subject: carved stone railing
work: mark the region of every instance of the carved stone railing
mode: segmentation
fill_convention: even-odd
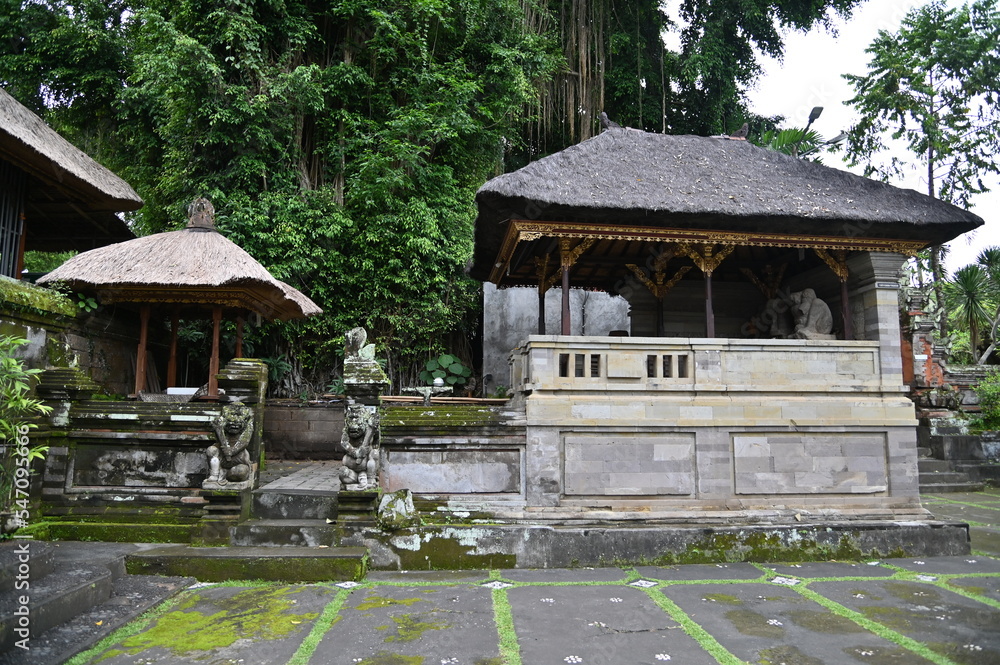
[[[512,385],[519,391],[549,391],[616,392],[620,391],[799,392],[902,392],[903,386],[886,381],[882,375],[879,343],[866,341],[772,340],[533,336],[512,355]]]

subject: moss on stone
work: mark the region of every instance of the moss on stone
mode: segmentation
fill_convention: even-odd
[[[816,561],[838,560],[843,561],[859,561],[870,557],[875,558],[886,556],[876,550],[866,553],[860,548],[854,538],[846,534],[842,536],[836,545],[819,544],[809,530],[784,530],[716,533],[689,545],[682,552],[667,552],[651,561],[642,561],[641,563],[661,566],[683,564],[706,563]]]
[[[6,277],[0,275],[0,299],[13,306],[46,314],[55,314],[60,316],[75,317],[78,309],[71,299],[60,293],[28,283]]]
[[[727,610],[725,616],[741,634],[771,639],[778,639],[784,636],[785,631],[782,626],[772,623],[763,615],[748,609]]]
[[[760,651],[758,662],[762,665],[824,665],[824,661],[818,659],[807,655],[803,653],[796,647],[792,645],[782,645],[777,647],[769,648]]]
[[[417,640],[425,633],[430,630],[442,630],[451,626],[446,621],[421,621],[422,615],[416,614],[404,614],[390,617],[396,625],[396,634],[389,636],[384,640],[387,642],[408,642]]]
[[[93,523],[76,521],[72,522],[48,522],[49,540],[70,540],[112,542],[182,543],[191,542],[191,525],[116,523]]]
[[[196,593],[191,594],[178,605],[176,609],[161,616],[147,630],[122,640],[118,651],[134,655],[153,648],[161,648],[175,655],[182,656],[199,652],[208,652],[230,646],[238,640],[247,638],[267,640],[281,639],[301,629],[301,623],[315,619],[318,613],[296,613],[289,611],[296,605],[292,596],[301,590],[287,587],[257,587],[241,591],[228,598],[206,598]],[[219,611],[209,614],[199,611],[196,606],[203,602],[209,603]]]
[[[412,550],[404,549],[397,549],[401,567],[406,570],[454,570],[515,568],[517,563],[517,555],[496,553],[474,554],[475,547],[463,544],[455,539],[447,537],[440,530],[424,527],[418,531],[424,536],[420,540],[419,549]]]
[[[737,597],[733,595],[718,593],[705,594],[704,599],[708,601],[721,603],[731,605],[742,605],[742,601]]]
[[[843,634],[865,632],[863,628],[851,620],[828,611],[806,610],[795,610],[788,614],[789,619],[800,626],[814,632],[832,634]]]
[[[374,656],[359,661],[358,665],[422,665],[426,659],[421,656],[408,656],[392,653],[380,652]]]
[[[424,602],[424,599],[418,598],[397,599],[371,594],[355,607],[356,610],[363,611],[380,608],[401,605],[408,607],[418,602]]]

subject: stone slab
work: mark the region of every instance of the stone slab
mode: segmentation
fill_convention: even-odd
[[[971,556],[953,556],[926,558],[885,559],[885,563],[918,573],[937,575],[946,574],[967,574],[1000,573],[1000,559],[984,556]]]
[[[748,662],[789,662],[813,665],[824,663],[883,662],[904,662],[908,665],[927,664],[931,662],[887,640],[869,632],[853,621],[834,614],[819,604],[802,596],[791,588],[769,583],[749,583],[722,587],[715,585],[676,585],[661,590],[736,657]],[[839,582],[852,588],[859,583]]]
[[[388,663],[427,662],[416,657],[434,653],[434,663],[476,663],[499,658],[499,641],[493,618],[492,590],[478,586],[458,585],[442,586],[383,586],[354,589],[340,613],[340,618],[324,636],[310,661],[310,665],[341,665],[347,663]]]
[[[614,586],[534,586],[509,589],[507,594],[513,613],[515,630],[521,646],[521,658],[523,663],[584,663],[588,665],[620,665],[624,663],[654,663],[668,660],[696,665],[715,665],[716,660],[700,647],[668,614],[658,607],[644,591],[635,588]]]
[[[483,493],[519,493],[521,489],[521,452],[517,450],[471,450],[451,449],[443,451],[428,451],[388,450],[383,471],[385,487],[389,491],[408,489],[415,493],[435,494],[448,493],[470,494]]]
[[[192,578],[128,575],[114,581],[111,596],[105,602],[86,611],[30,640],[28,650],[12,649],[0,655],[1,665],[62,665],[75,654],[92,646],[111,633],[156,605],[175,595],[196,581]]]
[[[961,663],[983,664],[1000,662],[1000,610],[949,591],[930,583],[920,582],[870,580],[860,587],[857,583],[831,582],[818,582],[809,586],[812,590],[895,631],[925,644],[935,652]]]
[[[579,433],[566,433],[564,448],[565,495],[634,495],[645,496],[668,495],[691,495],[694,491],[695,480],[694,457],[694,436],[689,434],[633,434],[611,433],[595,435]]]
[[[963,577],[949,580],[947,584],[952,587],[1000,602],[1000,577]]]
[[[675,566],[636,566],[636,572],[645,579],[672,581],[697,580],[726,580],[730,579],[749,580],[760,578],[764,573],[760,569],[749,563],[721,563],[717,564],[695,564]]]
[[[546,583],[573,582],[618,582],[627,579],[627,573],[620,568],[610,567],[601,567],[599,568],[546,569],[506,569],[500,571],[500,575],[503,579],[520,582],[545,584]]]
[[[796,564],[774,565],[769,564],[765,566],[781,576],[796,577],[813,579],[818,578],[843,577],[890,577],[896,572],[876,561],[873,566],[865,563],[828,562],[805,562]]]
[[[159,616],[137,633],[110,645],[90,660],[105,665],[134,665],[138,663],[180,663],[199,662],[222,663],[283,663],[288,661],[308,634],[316,619],[335,596],[336,589],[313,585],[290,586],[226,587],[219,586],[187,590],[171,610]]]
[[[238,547],[232,548],[194,547],[174,545],[133,553],[126,557],[126,570],[134,574],[189,575],[205,582],[261,579],[271,581],[307,582],[331,580],[353,580],[363,578],[366,572],[367,549],[352,547],[324,548],[294,547]]]

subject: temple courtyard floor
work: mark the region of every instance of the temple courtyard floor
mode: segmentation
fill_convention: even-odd
[[[414,572],[371,572],[361,583],[265,584],[246,583],[195,584],[67,661],[72,664],[133,665],[159,664],[434,665],[652,664],[656,663],[805,665],[838,664],[1000,664],[1000,489],[973,493],[924,496],[925,505],[938,519],[961,520],[971,524],[973,554],[968,556],[888,559],[862,562],[743,563],[572,569]],[[42,639],[34,651],[0,654],[2,663],[45,663],[45,643]],[[79,549],[104,544],[62,543]]]

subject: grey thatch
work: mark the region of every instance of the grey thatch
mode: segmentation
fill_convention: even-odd
[[[37,116],[0,88],[0,163],[5,162],[27,175],[24,190],[26,248],[47,251],[84,250],[129,239],[135,236],[117,213],[139,209],[144,204],[130,185],[71,144],[49,127]]]
[[[911,190],[903,189],[727,138],[661,135],[631,129],[613,129],[487,182],[477,193],[476,250],[471,275],[485,281],[495,261],[508,219],[591,222],[652,227],[851,237],[858,234],[881,238],[926,240],[928,244],[945,242],[984,223],[979,216]]]
[[[117,211],[134,210],[142,206],[142,201],[129,184],[70,143],[49,127],[37,116],[0,88],[0,144],[3,154],[16,156],[21,161],[29,163],[29,170],[70,182],[81,190],[87,190],[88,196],[100,209]]]
[[[269,272],[244,250],[212,228],[186,228],[182,230],[151,235],[85,252],[73,257],[38,281],[41,285],[63,282],[77,290],[93,290],[113,301],[152,302],[179,302],[176,292],[187,291],[200,294],[188,302],[213,303],[212,290],[240,289],[252,294],[258,306],[253,308],[267,318],[292,319],[321,314],[322,310],[306,296],[291,286],[272,277]]]

